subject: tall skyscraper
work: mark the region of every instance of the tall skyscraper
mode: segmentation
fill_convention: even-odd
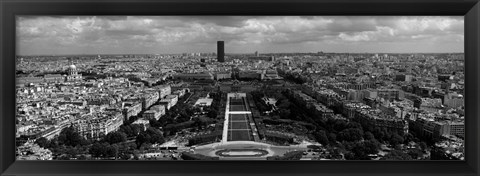
[[[224,52],[224,41],[217,41],[217,61],[219,62],[223,62],[225,61],[224,56],[225,55]]]

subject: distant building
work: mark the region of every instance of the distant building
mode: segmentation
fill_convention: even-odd
[[[377,89],[378,97],[383,98],[389,100],[403,100],[405,96],[404,92],[403,90],[393,89]]]
[[[65,76],[63,76],[59,74],[47,74],[45,75],[44,76],[44,81],[47,82],[64,82],[65,80]]]
[[[277,71],[276,70],[270,69],[271,70],[266,70],[264,71],[262,79],[272,80],[275,79],[281,79],[281,77],[279,76]]]
[[[220,62],[225,62],[225,60],[224,55],[225,57],[224,48],[224,41],[217,41],[217,61]]]
[[[270,61],[275,61],[275,57],[273,56],[255,56],[247,58],[250,60],[255,60]]]
[[[452,80],[453,79],[453,75],[438,75],[438,81],[442,81],[447,82],[445,81]]]
[[[442,139],[443,136],[448,135],[453,135],[461,137],[465,137],[465,127],[464,122],[444,121],[436,121],[432,119],[422,118],[417,118],[417,119],[409,121],[410,126],[409,128],[416,133],[416,135],[420,137],[425,139],[429,139],[437,141]]]
[[[464,138],[465,136],[465,126],[464,122],[451,122],[449,123],[450,127],[450,135],[454,135]]]
[[[78,73],[77,69],[75,65],[70,65],[67,71],[68,71],[68,74],[66,78],[66,81],[75,81],[82,80],[82,75]]]
[[[46,74],[42,77],[24,77],[18,78],[16,79],[17,83],[17,85],[21,85],[33,83],[51,83],[66,82],[64,81],[71,82],[78,81],[83,80],[83,79],[82,75],[78,73],[77,67],[74,65],[70,65],[67,70],[68,74],[67,75],[55,74]]]
[[[213,80],[214,78],[212,74],[210,73],[181,73],[174,75],[174,79],[187,80]]]
[[[459,94],[453,93],[449,93],[444,96],[444,105],[448,107],[454,108],[458,108],[459,107],[464,106],[465,100],[463,96]]]
[[[218,72],[220,73],[216,73],[215,76],[215,80],[230,79],[233,77],[230,75],[233,75],[229,72]]]
[[[413,75],[399,74],[401,75],[396,75],[395,80],[398,81],[407,82],[411,82],[413,77],[411,76]]]
[[[442,104],[441,99],[437,98],[438,99],[426,98],[419,98],[414,101],[414,107],[428,111],[434,112],[438,110],[440,108],[442,108]]]
[[[238,77],[241,79],[259,79],[259,80],[263,79],[263,75],[262,71],[240,71]]]

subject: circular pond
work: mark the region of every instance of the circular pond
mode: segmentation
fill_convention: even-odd
[[[258,157],[263,156],[268,154],[268,152],[264,150],[258,149],[224,149],[226,150],[222,150],[215,152],[216,155],[224,157],[249,157],[256,156]]]

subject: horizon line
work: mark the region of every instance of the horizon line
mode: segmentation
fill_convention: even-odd
[[[316,52],[276,52],[260,53],[260,52],[257,54],[311,54],[317,54],[321,53],[326,54],[463,54],[466,52],[325,52],[320,51]],[[207,54],[217,53],[215,52],[186,52],[182,53],[133,53],[113,54],[109,54],[105,53],[101,54],[68,54],[27,54],[22,55],[17,53],[16,57],[23,56],[77,56],[75,55],[80,56],[103,55],[175,55],[190,54],[194,53]],[[255,54],[255,52],[249,52],[245,53],[225,53],[225,55],[230,54]]]

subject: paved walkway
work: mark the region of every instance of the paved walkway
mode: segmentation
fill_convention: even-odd
[[[249,109],[247,102],[246,104],[246,93],[239,93],[238,95],[234,95],[237,93],[230,93],[228,94],[227,95],[227,99],[226,103],[225,116],[224,124],[222,136],[222,143],[230,142],[232,139],[229,140],[229,131],[231,134],[231,131],[236,130],[241,130],[239,129],[233,129],[233,126],[230,126],[232,121],[230,119],[230,115],[239,114],[239,115],[244,114],[244,115],[251,114],[251,111],[249,111],[250,107]],[[231,104],[230,98],[241,98],[243,103],[241,104],[248,110],[246,111],[232,111],[230,110]],[[248,134],[248,138],[250,139],[250,134],[255,133],[257,128],[251,128],[250,126],[251,129],[241,129],[243,130],[247,130]],[[240,121],[248,123],[246,124],[248,127],[250,119],[246,117]],[[232,133],[230,136],[233,137]],[[258,134],[254,134],[252,135],[256,135]],[[256,130],[250,130],[252,129]]]

